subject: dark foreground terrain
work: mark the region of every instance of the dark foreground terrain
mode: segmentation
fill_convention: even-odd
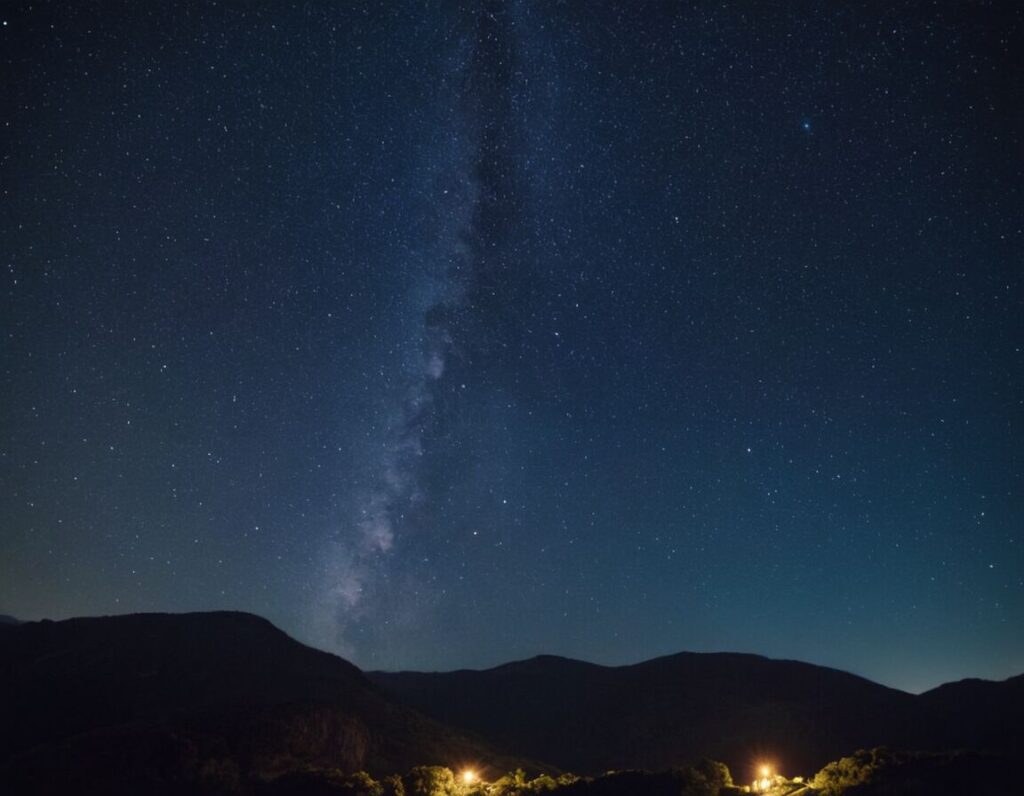
[[[225,613],[144,615],[0,625],[0,793],[410,794],[457,796],[530,794],[729,794],[754,778],[754,763],[770,759],[780,769],[768,785],[771,794],[1015,793],[1013,762],[1021,758],[1023,677],[997,683],[964,680],[915,697],[831,669],[742,655],[680,655],[612,669],[548,656],[480,672],[366,675],[343,659],[299,644],[258,616]],[[852,752],[882,744],[909,751]]]

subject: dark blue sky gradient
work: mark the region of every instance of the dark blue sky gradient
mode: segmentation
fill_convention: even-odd
[[[31,618],[152,610],[243,609],[263,614],[297,637],[375,668],[476,668],[545,651],[616,664],[685,649],[747,651],[832,665],[915,691],[963,676],[1004,677],[1024,671],[1024,540],[1022,522],[1022,218],[1021,11],[1013,3],[917,3],[841,8],[826,4],[677,3],[388,3],[10,4],[4,7],[0,203],[4,256],[0,333],[0,611]]]

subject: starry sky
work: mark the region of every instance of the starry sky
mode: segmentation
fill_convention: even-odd
[[[2,6],[0,167],[0,611],[26,619],[129,612],[240,609],[264,615],[295,636],[372,668],[476,668],[544,652],[620,664],[687,649],[746,651],[831,665],[915,692],[963,676],[1002,678],[1024,671],[1024,378],[1024,198],[1020,58],[1024,15],[1017,3],[473,2],[6,3]]]

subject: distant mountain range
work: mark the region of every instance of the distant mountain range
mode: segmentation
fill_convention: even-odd
[[[1003,752],[1024,750],[1024,674],[1002,682],[970,680],[947,684],[917,697],[844,672],[800,662],[729,653],[681,653],[627,666],[607,667],[559,657],[542,656],[482,671],[371,673],[367,675],[399,699],[446,724],[471,731],[516,754],[545,760],[567,770],[590,773],[626,768],[657,770],[705,757],[723,761],[742,778],[760,759],[772,760],[792,774],[812,774],[824,764],[858,748],[889,745],[897,748],[939,750],[966,748]]]
[[[248,792],[238,784],[259,782],[283,773],[317,769],[365,770],[377,776],[406,771],[415,765],[473,766],[496,775],[520,767],[533,772],[563,770],[586,773],[628,768],[665,769],[707,757],[726,762],[743,781],[756,761],[770,759],[787,774],[808,774],[857,748],[884,745],[907,749],[983,749],[1011,757],[1024,751],[1024,676],[997,683],[967,679],[915,697],[836,670],[749,655],[684,653],[623,667],[606,667],[547,655],[486,670],[442,673],[364,673],[339,657],[301,645],[263,619],[248,614],[221,612],[197,614],[151,614],[0,625],[0,793],[115,793]]]

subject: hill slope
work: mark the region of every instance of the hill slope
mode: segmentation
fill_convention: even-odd
[[[743,779],[758,759],[771,759],[790,774],[811,774],[824,764],[858,748],[885,745],[902,748],[1012,748],[1013,724],[1020,738],[1021,714],[1005,709],[1002,724],[995,728],[985,708],[968,711],[971,721],[963,722],[966,700],[942,694],[916,697],[843,672],[793,661],[773,660],[753,655],[681,653],[629,666],[609,667],[545,656],[484,670],[443,673],[369,673],[370,677],[407,703],[451,725],[469,729],[520,755],[538,756],[568,770],[587,772],[636,767],[657,770],[707,757],[725,762]],[[1002,695],[1007,689],[1001,684],[988,684]]]
[[[467,760],[491,762],[504,769],[521,762],[499,758],[484,744],[448,729],[385,696],[355,666],[335,656],[299,644],[265,620],[246,614],[225,612],[175,615],[150,614],[28,623],[0,628],[0,783],[33,783],[33,792],[56,791],[83,778],[94,789],[173,791],[200,780],[242,778],[308,765],[386,773],[425,763],[454,765]]]
[[[928,713],[933,745],[937,748],[973,748],[1024,752],[1024,674],[998,682],[975,679],[968,679],[945,684],[920,695],[918,700]]]

